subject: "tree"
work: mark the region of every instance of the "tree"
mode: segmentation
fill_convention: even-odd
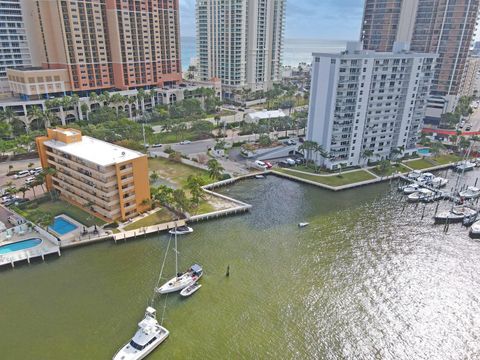
[[[33,222],[40,226],[45,228],[54,223],[54,216],[52,213],[43,211],[36,209],[35,210],[31,212],[31,217]]]
[[[340,171],[338,176],[340,176],[341,178],[342,174],[342,173],[345,167],[347,167],[347,164],[345,163],[339,163],[338,166],[339,164]]]
[[[208,161],[207,165],[210,178],[215,179],[219,179],[221,176],[224,169],[217,160],[213,159],[212,159]]]
[[[189,191],[191,196],[191,202],[195,207],[199,205],[200,199],[204,198],[204,193],[202,187],[204,184],[203,178],[201,176],[195,175],[191,175],[187,178],[187,182],[186,187]]]
[[[21,192],[22,194],[22,198],[25,198],[25,194],[30,188],[26,185],[21,186],[19,189],[18,187],[18,192]]]
[[[153,191],[153,197],[155,200],[160,202],[160,204],[167,206],[171,206],[173,203],[173,189],[167,186],[162,184],[157,188]]]
[[[190,204],[188,199],[184,190],[180,189],[175,189],[173,192],[173,201],[175,209],[183,213],[184,212],[188,210]]]
[[[151,183],[155,183],[159,178],[158,172],[154,171],[150,174],[150,181]]]
[[[373,151],[369,149],[366,149],[362,152],[361,157],[366,160],[366,164],[368,165],[370,159],[374,154],[374,152]]]
[[[391,162],[387,159],[383,160],[381,160],[378,165],[378,169],[380,173],[380,174],[384,175],[388,173],[391,168]]]
[[[259,144],[264,147],[271,145],[272,141],[269,136],[270,135],[265,134],[261,134],[259,138]]]

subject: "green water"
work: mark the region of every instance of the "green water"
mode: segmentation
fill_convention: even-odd
[[[406,205],[401,196],[385,184],[336,193],[271,177],[265,180],[248,180],[221,191],[226,194],[255,205],[249,214],[195,224],[193,234],[179,238],[180,263],[183,269],[197,261],[203,265],[206,273],[202,280],[202,288],[190,298],[181,299],[177,293],[155,298],[155,305],[161,318],[166,303],[164,325],[172,332],[168,339],[148,359],[463,359],[480,357],[480,305],[479,286],[480,242],[468,239],[466,228],[455,225],[444,235],[442,227],[433,226],[431,217],[420,218],[424,206]],[[61,258],[49,257],[47,261],[0,271],[0,359],[109,359],[133,334],[152,295],[169,237],[165,234],[120,244],[104,243],[63,252]],[[167,277],[174,275],[174,254],[170,249],[165,271]],[[295,224],[309,220],[310,227],[299,229]],[[431,203],[425,210],[431,215],[435,205]],[[230,277],[225,277],[226,265],[230,265]]]

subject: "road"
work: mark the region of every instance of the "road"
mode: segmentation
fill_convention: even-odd
[[[480,131],[480,107],[476,109],[474,109],[474,113],[469,117],[469,122],[472,126],[471,131]]]

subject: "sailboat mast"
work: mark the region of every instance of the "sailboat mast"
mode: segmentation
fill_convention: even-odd
[[[175,229],[175,256],[176,254],[175,258],[176,270],[175,276],[177,276],[178,272],[178,252],[177,237],[176,226]]]

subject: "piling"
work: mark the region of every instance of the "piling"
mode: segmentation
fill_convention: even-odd
[[[230,265],[227,265],[226,276],[227,277],[229,277],[230,273]]]
[[[426,203],[423,208],[421,219],[422,221],[424,218],[425,211],[426,207]]]
[[[434,214],[434,218],[436,216],[438,211],[439,205],[440,204],[439,201],[436,205],[435,211]]]

